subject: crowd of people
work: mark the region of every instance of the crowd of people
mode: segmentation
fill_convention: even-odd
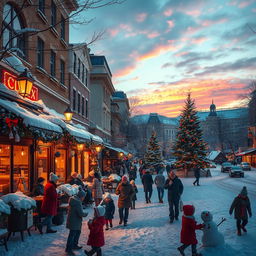
[[[79,244],[79,239],[81,232],[83,220],[88,214],[84,209],[84,202],[94,201],[95,205],[94,210],[94,218],[87,221],[90,232],[87,244],[91,246],[91,250],[84,250],[85,255],[93,255],[102,256],[102,251],[101,249],[104,245],[104,225],[106,231],[113,227],[113,220],[115,212],[115,204],[110,192],[105,192],[101,178],[100,173],[96,172],[91,172],[88,178],[92,184],[89,190],[78,173],[72,173],[68,183],[80,186],[79,192],[70,198],[66,226],[69,230],[69,233],[66,245],[66,251],[68,255],[75,255],[73,251],[83,248]],[[157,189],[159,203],[164,203],[164,190],[167,190],[167,198],[169,206],[169,222],[171,223],[179,219],[180,207],[180,201],[184,188],[181,179],[176,175],[174,170],[166,168],[167,178],[165,178],[164,169],[161,165],[156,171],[155,177],[153,178],[152,171],[144,166],[140,166],[139,171],[144,190],[146,204],[150,204],[153,191],[153,184]],[[136,184],[137,172],[138,170],[136,165],[130,165],[128,172],[121,175],[121,179],[114,193],[119,196],[117,204],[119,217],[119,225],[128,226],[129,210],[134,209],[138,191]],[[57,186],[58,176],[51,172],[48,183],[44,186],[44,179],[40,177],[34,188],[33,192],[35,196],[40,195],[44,196],[41,208],[41,212],[45,217],[43,221],[37,226],[40,233],[43,234],[43,227],[46,226],[46,233],[54,233],[58,231],[52,229],[52,219],[57,213]],[[181,255],[185,255],[184,250],[191,245],[192,256],[200,256],[201,254],[197,252],[197,247],[196,230],[204,228],[204,224],[197,224],[194,217],[195,207],[191,205],[183,205],[183,211],[181,232],[180,236],[182,245],[177,248]],[[247,232],[246,227],[248,220],[248,216],[252,216],[251,209],[246,187],[245,186],[234,200],[229,211],[230,215],[234,214],[236,221],[237,233],[240,237],[241,231]],[[200,169],[195,167],[194,171],[196,179],[192,184],[199,186]]]

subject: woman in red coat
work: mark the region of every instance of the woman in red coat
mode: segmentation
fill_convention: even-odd
[[[49,180],[44,189],[44,196],[41,209],[41,213],[46,215],[45,219],[41,222],[43,223],[38,224],[38,229],[41,235],[42,234],[43,234],[42,228],[46,225],[47,226],[46,233],[56,233],[57,231],[51,229],[53,216],[57,215],[57,198],[56,183],[59,178],[58,177],[58,176],[53,173],[50,173],[50,175]]]
[[[203,228],[202,224],[197,225],[194,216],[195,209],[193,205],[184,205],[183,208],[184,215],[182,216],[182,220],[181,239],[181,243],[183,243],[183,245],[177,248],[182,256],[185,256],[184,251],[187,247],[191,245],[192,251],[192,256],[199,256],[202,254],[198,254],[197,251],[196,247],[197,243],[196,234],[195,230]]]
[[[98,206],[94,208],[94,218],[93,220],[89,220],[88,225],[90,232],[87,244],[91,246],[93,248],[89,251],[85,250],[84,251],[87,256],[91,256],[97,253],[97,256],[101,256],[102,254],[101,247],[104,246],[105,243],[104,238],[104,233],[103,229],[105,222],[105,216],[104,218],[105,212],[105,207],[103,206]]]

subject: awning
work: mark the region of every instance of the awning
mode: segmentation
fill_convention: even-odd
[[[127,155],[130,153],[120,148],[114,147],[108,144],[105,144],[104,146],[109,149],[115,151],[119,153],[124,153],[122,154]]]
[[[256,148],[254,148],[243,152],[237,153],[236,156],[241,156],[249,154],[256,152]]]
[[[83,142],[92,140],[91,139],[91,135],[93,135],[84,129],[81,129],[69,124],[66,124],[66,128],[69,133],[73,136],[79,140],[79,142]]]
[[[97,144],[103,144],[103,139],[100,137],[96,135],[92,134],[90,134],[91,136],[92,141],[96,143]]]
[[[18,103],[11,101],[3,99],[0,99],[0,106],[12,113],[23,119],[23,123],[27,126],[26,127],[30,126],[31,127],[43,129],[49,131],[53,131],[58,133],[62,133],[62,129],[57,125],[41,117],[32,110],[30,112],[30,110],[19,105]]]

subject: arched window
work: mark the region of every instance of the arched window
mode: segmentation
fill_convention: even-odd
[[[3,48],[10,50],[17,53],[20,57],[24,58],[26,57],[25,50],[25,33],[20,33],[21,29],[23,28],[20,17],[12,5],[8,4],[7,3],[4,7],[3,18],[3,30],[4,28],[3,35]]]

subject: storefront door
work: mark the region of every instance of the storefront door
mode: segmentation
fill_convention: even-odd
[[[55,157],[55,172],[59,177],[59,182],[64,183],[66,179],[66,175],[67,167],[66,165],[67,161],[67,151],[66,149],[62,149],[58,148],[57,150],[60,154],[60,156],[59,157]]]
[[[0,196],[4,194],[6,194],[10,192],[10,169],[11,171],[10,162],[10,145],[8,145],[0,144]]]

